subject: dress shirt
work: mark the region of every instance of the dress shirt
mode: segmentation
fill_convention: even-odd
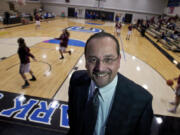
[[[109,84],[102,88],[99,88],[99,96],[98,94],[99,102],[99,107],[98,112],[97,119],[94,132],[93,135],[104,135],[105,133],[106,122],[110,112],[113,101],[113,99],[117,83],[118,79],[117,74],[113,81]],[[95,81],[91,81],[91,83],[89,93],[88,99],[90,99],[92,96],[94,91],[97,87],[94,82]]]

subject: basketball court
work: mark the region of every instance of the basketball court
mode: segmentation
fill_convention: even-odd
[[[89,36],[94,33],[104,31],[114,34],[114,23],[112,22],[92,21],[83,19],[61,18],[57,18],[48,22],[41,22],[40,29],[35,30],[35,23],[32,24],[17,26],[10,28],[3,28],[4,26],[0,25],[0,75],[1,80],[0,83],[0,96],[1,110],[0,115],[2,123],[11,125],[15,125],[16,129],[25,127],[24,129],[31,130],[26,127],[35,128],[38,133],[40,129],[45,130],[47,134],[54,130],[54,134],[59,133],[63,134],[67,132],[68,128],[67,117],[67,110],[68,92],[69,80],[72,74],[76,70],[81,70],[85,69],[84,48],[85,43]],[[119,72],[137,83],[149,91],[153,96],[153,110],[156,117],[165,117],[173,119],[179,119],[180,115],[180,109],[179,107],[176,114],[169,113],[167,110],[173,107],[168,102],[174,100],[174,96],[175,84],[171,87],[166,84],[166,80],[176,78],[180,73],[176,62],[176,64],[169,60],[165,54],[152,44],[156,41],[148,35],[149,39],[142,37],[136,29],[133,30],[130,40],[126,40],[127,31],[128,31],[127,25],[122,25],[121,36],[117,37],[121,46],[121,60]],[[17,53],[18,46],[17,41],[18,37],[23,37],[30,48],[32,54],[36,57],[37,61],[31,60],[31,68],[37,78],[37,81],[31,82],[29,87],[25,89],[20,88],[24,82],[19,74],[19,59]],[[54,40],[61,34],[63,29],[67,29],[70,33],[70,37],[68,49],[72,50],[72,55],[64,54],[65,58],[62,60],[59,59],[60,56],[58,50],[59,45],[57,40]],[[162,47],[159,42],[157,45],[176,61],[180,63],[180,54],[178,53],[171,52]],[[26,105],[30,107],[23,113],[22,109]],[[3,129],[4,133],[8,133],[8,129]],[[26,77],[30,79],[30,75]],[[18,103],[20,107],[18,109]]]

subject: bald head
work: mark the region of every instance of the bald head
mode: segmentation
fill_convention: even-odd
[[[102,38],[109,37],[113,40],[115,41],[116,45],[116,50],[119,57],[120,53],[120,49],[118,40],[111,34],[109,33],[103,32],[99,32],[101,33],[97,33],[91,36],[87,41],[85,47],[85,53],[84,51],[86,57],[87,52],[87,49],[90,42],[91,41],[94,39]],[[103,48],[103,45],[102,46]]]

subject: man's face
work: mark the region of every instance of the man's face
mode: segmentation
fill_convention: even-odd
[[[108,37],[105,37],[101,38],[97,38],[93,39],[88,43],[86,55],[86,67],[91,78],[95,83],[98,87],[103,87],[110,83],[113,80],[117,73],[120,66],[120,55],[118,56],[116,48],[116,43],[112,38]]]

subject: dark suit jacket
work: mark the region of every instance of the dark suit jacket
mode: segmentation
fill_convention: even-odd
[[[152,105],[152,96],[145,89],[118,73],[118,82],[116,88],[115,95],[112,107],[107,122],[105,131],[105,135],[149,135],[150,133],[150,129],[153,116]],[[82,133],[83,129],[83,120],[84,112],[88,96],[88,92],[90,84],[91,79],[89,77],[87,73],[88,72],[84,70],[82,71],[78,71],[74,72],[72,76],[70,81],[69,92],[69,101],[68,103],[69,107],[68,111],[69,119],[70,131],[69,129],[68,135],[94,135],[91,133]]]

